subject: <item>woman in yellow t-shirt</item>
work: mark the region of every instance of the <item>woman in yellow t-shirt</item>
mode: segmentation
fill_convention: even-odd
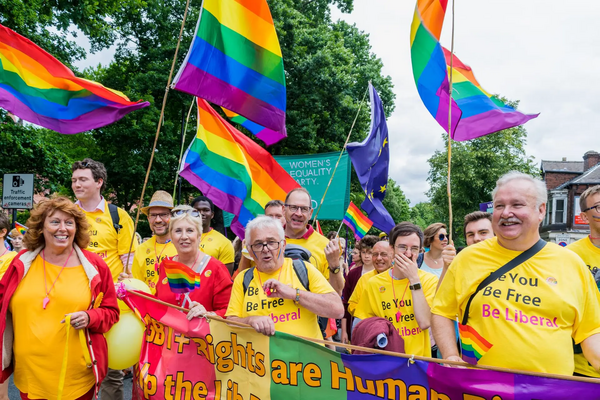
[[[10,365],[5,364],[0,381],[5,382],[14,371],[15,386],[20,390],[22,399],[56,399],[61,391],[63,400],[92,399],[107,372],[107,346],[103,335],[118,321],[119,311],[111,273],[104,261],[96,254],[83,250],[89,243],[88,222],[83,212],[64,196],[41,202],[33,211],[27,223],[29,229],[24,239],[25,246],[29,251],[21,253],[10,264],[0,284],[0,320],[10,318],[12,322],[1,329],[0,353],[9,355]],[[62,370],[66,371],[64,378],[60,379]]]

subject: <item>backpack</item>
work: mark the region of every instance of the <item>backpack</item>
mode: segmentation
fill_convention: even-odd
[[[122,227],[123,226],[119,224],[120,220],[120,219],[117,206],[111,203],[108,203],[108,207],[109,211],[113,224],[114,229],[116,230],[117,234],[119,234]]]
[[[304,261],[300,259],[293,259],[293,268],[300,282],[306,291],[310,291],[309,288],[309,282],[307,270],[306,266]],[[252,267],[245,272],[243,280],[243,291],[244,295],[245,295],[249,286],[253,279],[253,274],[255,267]]]
[[[420,269],[423,263],[424,259],[424,254],[426,253],[420,253],[418,256],[417,261],[417,265],[419,269]]]

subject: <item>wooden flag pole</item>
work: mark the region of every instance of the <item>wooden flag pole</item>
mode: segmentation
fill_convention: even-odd
[[[453,65],[454,43],[454,7],[455,1],[452,0],[452,30],[450,63],[449,84],[449,100],[448,123],[448,162],[447,185],[447,191],[449,210],[449,220],[448,227],[449,243],[453,243],[453,217],[452,202],[451,181],[451,177],[452,139],[452,105],[453,83]]]

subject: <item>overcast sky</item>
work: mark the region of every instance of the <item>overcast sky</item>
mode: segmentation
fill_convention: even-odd
[[[534,156],[538,164],[542,159],[559,160],[564,157],[578,161],[587,150],[600,151],[600,134],[597,127],[599,111],[594,112],[592,108],[600,88],[596,71],[600,64],[600,47],[597,42],[600,31],[597,20],[600,15],[600,1],[523,0],[484,1],[478,0],[457,0],[455,10],[455,52],[462,61],[471,66],[479,82],[488,92],[500,94],[512,100],[520,100],[520,110],[527,113],[542,113],[539,117],[524,125],[528,132],[527,154]],[[427,111],[419,98],[412,75],[409,40],[410,27],[416,0],[354,0],[354,12],[345,15],[334,9],[333,19],[342,18],[369,34],[373,52],[382,59],[384,66],[383,73],[392,77],[396,96],[396,111],[388,118],[391,152],[390,175],[401,187],[413,205],[426,199],[428,166],[427,159],[437,150],[442,148],[441,129]],[[79,67],[109,62],[112,50],[89,56]],[[442,45],[450,49],[450,10],[449,6],[442,36]]]

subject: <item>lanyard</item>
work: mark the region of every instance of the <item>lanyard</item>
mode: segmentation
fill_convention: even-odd
[[[396,299],[394,280],[392,271],[390,271],[390,275],[392,283],[393,295],[397,310],[396,317],[396,322],[399,322],[402,315],[402,313],[399,308],[400,302],[403,302],[406,292],[410,282],[408,280],[401,299],[399,303],[397,297]]]

